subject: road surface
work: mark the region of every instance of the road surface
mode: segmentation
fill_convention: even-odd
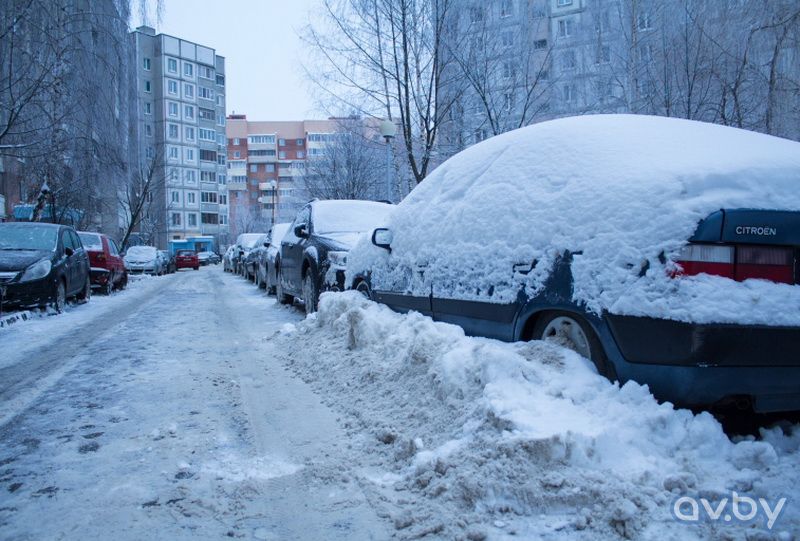
[[[0,330],[0,532],[3,539],[217,539],[227,537],[249,539],[383,539],[391,536],[389,524],[370,502],[347,452],[347,442],[337,418],[308,386],[275,361],[270,338],[284,325],[302,318],[298,309],[281,306],[242,279],[224,274],[218,266],[157,278],[143,278],[125,292],[71,308],[66,314],[38,319]]]

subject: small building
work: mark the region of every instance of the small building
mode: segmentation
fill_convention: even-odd
[[[202,235],[198,236],[190,236],[183,239],[169,240],[169,251],[173,254],[180,250],[188,249],[198,252],[216,252],[215,237],[210,235]]]

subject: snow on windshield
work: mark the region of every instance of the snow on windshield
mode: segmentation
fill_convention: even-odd
[[[271,245],[279,247],[282,240],[288,231],[291,224],[289,223],[278,223],[273,226],[271,236]]]
[[[2,224],[0,227],[0,249],[7,250],[33,250],[52,251],[56,249],[58,229],[59,228],[47,225],[38,226],[23,224]]]
[[[150,246],[135,246],[128,249],[127,254],[129,257],[150,258],[155,258],[157,254],[155,248]]]
[[[79,236],[85,249],[90,250],[103,251],[102,240],[100,235],[92,233],[79,233]]]
[[[569,250],[573,255],[574,301],[587,303],[589,310],[707,322],[800,323],[800,288],[762,281],[734,282],[725,278],[703,275],[672,280],[660,256],[673,257],[692,235],[699,221],[720,208],[750,208],[800,210],[800,143],[733,128],[678,119],[630,115],[595,115],[560,119],[523,128],[490,139],[465,150],[440,166],[400,203],[389,221],[393,234],[392,253],[373,246],[364,238],[349,256],[349,273],[370,269],[377,288],[401,288],[414,294],[446,297],[501,303],[513,302],[522,287],[530,297],[540,291],[557,257]],[[527,265],[538,262],[529,274],[514,273],[514,264]],[[424,274],[412,272],[425,267]]]
[[[251,249],[256,246],[259,241],[265,235],[261,233],[253,233],[251,234],[245,234],[241,235],[240,243],[241,247],[247,250]]]
[[[365,232],[378,226],[387,218],[394,206],[383,203],[368,201],[344,200],[334,200],[330,201],[319,201],[312,205],[314,232],[321,235],[329,233],[359,232]]]

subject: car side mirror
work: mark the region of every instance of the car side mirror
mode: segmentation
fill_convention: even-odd
[[[74,254],[74,250],[73,249],[69,247],[65,247],[64,252],[67,257],[70,257]]]
[[[269,242],[264,242],[263,245],[265,247],[269,247]]]
[[[300,238],[306,238],[310,235],[308,235],[307,226],[306,224],[300,224],[294,227],[294,235]]]
[[[391,251],[391,243],[393,239],[393,235],[390,229],[384,228],[377,228],[373,231],[372,238],[372,243],[376,246]]]

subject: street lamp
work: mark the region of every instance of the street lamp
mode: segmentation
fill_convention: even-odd
[[[275,223],[275,203],[276,197],[277,185],[276,181],[273,179],[268,182],[268,186],[270,187],[271,195],[271,205],[272,221],[273,226]]]
[[[386,142],[386,166],[387,170],[386,177],[386,189],[387,201],[392,201],[392,190],[391,183],[392,179],[391,168],[391,140],[395,137],[397,130],[395,123],[389,119],[385,119],[380,124],[380,132]]]

